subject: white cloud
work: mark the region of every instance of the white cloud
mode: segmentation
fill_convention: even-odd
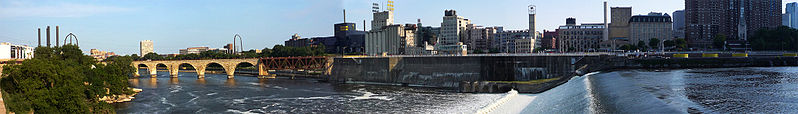
[[[0,18],[21,17],[82,17],[96,15],[101,14],[121,12],[131,11],[134,9],[128,8],[117,7],[111,6],[104,6],[85,4],[63,3],[51,5],[32,5],[29,3],[16,2],[12,2],[5,6],[0,6]]]

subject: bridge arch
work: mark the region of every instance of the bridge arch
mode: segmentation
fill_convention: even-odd
[[[181,69],[182,70],[195,70],[193,71],[199,75],[199,68],[198,70],[197,65],[189,63],[183,62],[182,63],[178,63],[174,66],[177,68],[172,68],[172,71],[176,73],[173,73],[172,77],[178,77],[178,75]]]
[[[213,71],[220,71],[229,74],[229,66],[231,65],[226,64],[223,62],[218,62],[212,61],[214,62],[209,62],[204,65],[204,72]],[[228,74],[228,78],[233,78],[229,76]]]
[[[156,74],[157,74],[157,70],[165,70],[169,71],[166,73],[171,73],[170,66],[164,63],[155,63],[154,69],[156,70]],[[166,68],[164,69],[159,69],[161,68]]]
[[[150,73],[147,71],[149,70],[149,66],[143,63],[138,63],[140,64],[137,64],[133,67],[135,67],[135,71],[136,71],[134,75],[138,75],[137,76],[141,74],[139,70],[140,70],[143,66],[144,70],[148,70],[144,72]]]
[[[229,71],[228,76],[235,75],[235,72],[239,70],[240,67],[242,70],[248,68],[253,68],[257,71],[258,69],[257,64],[245,61],[241,61],[243,62],[239,62],[231,64]]]

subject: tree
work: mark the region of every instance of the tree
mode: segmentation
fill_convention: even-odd
[[[636,50],[633,45],[627,44],[622,46],[618,49],[629,51],[630,50]]]
[[[130,59],[137,60],[141,59],[141,57],[140,56],[136,54],[132,54],[130,57],[132,58]]]
[[[658,49],[659,47],[660,40],[656,38],[651,38],[648,43],[648,44],[651,48],[652,49]]]
[[[663,44],[665,48],[671,48],[675,46],[676,46],[676,45],[675,41],[671,40],[667,40],[663,41]]]
[[[726,39],[727,41],[727,36],[722,34],[717,34],[713,39],[713,44],[714,48],[719,49],[723,49],[721,50],[725,49]]]
[[[645,42],[641,40],[642,41],[638,41],[637,45],[637,49],[642,50],[640,51],[644,51],[647,50],[646,43]]]
[[[96,60],[89,56],[83,55],[78,46],[72,45],[66,45],[59,47],[36,47],[36,56],[32,59],[25,60],[20,64],[11,64],[4,67],[3,72],[4,76],[0,81],[0,86],[6,93],[6,107],[9,111],[21,113],[32,111],[36,113],[114,113],[115,109],[111,105],[98,100],[99,98],[111,95],[126,94],[133,93],[128,88],[127,78],[129,73],[133,71],[133,67],[129,65],[132,60],[128,57],[114,57],[110,58],[107,65],[99,64]]]
[[[140,59],[147,60],[161,60],[164,58],[156,53],[149,53],[145,55]]]
[[[684,38],[680,38],[675,40],[675,44],[678,50],[685,50],[687,47],[687,42]]]
[[[761,29],[755,32],[756,33],[747,40],[751,43],[751,45],[754,50],[764,50],[777,51],[785,50],[798,51],[798,45],[794,45],[798,43],[798,30],[790,28],[791,27],[782,26],[774,29]]]

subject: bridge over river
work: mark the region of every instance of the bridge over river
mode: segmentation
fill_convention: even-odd
[[[321,69],[321,70],[330,68],[332,61],[332,57],[271,57],[267,58],[255,58],[233,59],[216,59],[194,60],[157,60],[133,61],[131,65],[138,71],[141,66],[147,69],[152,77],[156,76],[158,66],[165,66],[172,77],[177,77],[181,66],[189,66],[193,68],[199,77],[197,78],[204,78],[208,66],[212,64],[219,64],[227,74],[228,78],[234,78],[234,74],[237,66],[241,64],[249,64],[257,67],[259,78],[274,77],[268,73],[268,70],[314,70]],[[133,75],[136,76],[140,76],[138,72]],[[325,70],[325,72],[329,72],[329,70]]]

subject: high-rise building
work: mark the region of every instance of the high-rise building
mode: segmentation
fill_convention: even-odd
[[[556,45],[557,37],[558,36],[556,31],[552,31],[544,30],[543,36],[541,40],[541,48],[548,49],[556,49]]]
[[[140,56],[143,56],[150,53],[154,53],[153,42],[154,41],[148,40],[142,40],[144,41],[140,41]]]
[[[690,47],[700,49],[706,49],[712,47],[712,40],[715,36],[722,35],[727,37],[727,39],[744,41],[757,30],[770,28],[774,28],[781,25],[782,15],[781,10],[782,4],[782,0],[685,0],[686,34],[686,38]]]
[[[466,31],[468,36],[466,40],[465,45],[468,45],[469,50],[473,50],[474,51],[478,50],[482,52],[489,52],[492,46],[492,43],[494,39],[494,35],[498,32],[497,29],[499,27],[486,27],[469,25],[469,26]]]
[[[497,32],[494,37],[496,38],[496,49],[503,53],[514,53],[518,52],[516,44],[517,44],[516,41],[522,41],[518,39],[529,39],[531,38],[528,30],[502,30],[498,32]],[[534,40],[530,41],[531,40],[525,40],[530,43],[534,43]]]
[[[673,30],[672,27],[673,26],[671,18],[668,14],[656,13],[651,12],[647,15],[640,15],[632,16],[629,22],[630,28],[630,43],[637,43],[641,41],[645,42],[644,45],[648,45],[651,39],[657,39],[661,42],[667,40],[673,40],[672,33]]]
[[[610,19],[611,23],[609,23],[609,40],[600,43],[601,48],[607,50],[612,50],[616,49],[622,45],[626,45],[629,38],[629,21],[632,15],[632,7],[612,7],[610,10],[610,15],[611,15]]]
[[[576,20],[572,18],[568,18],[565,25],[561,26],[556,30],[558,37],[556,45],[559,50],[565,52],[581,52],[596,51],[600,48],[599,44],[602,40],[604,33],[605,27],[603,23],[584,24],[580,25],[572,24],[571,20]]]
[[[534,5],[530,5],[528,10],[529,16],[529,33],[532,38],[537,38],[536,29],[536,6]],[[533,41],[534,43],[534,40],[530,40]]]
[[[783,18],[784,21],[782,22],[784,26],[789,26],[789,27],[798,29],[798,2],[787,3],[785,10],[785,13],[782,18]]]
[[[790,19],[791,18],[790,14],[784,13],[786,14],[782,14],[782,26],[786,26],[791,27],[790,24],[791,26]]]
[[[441,34],[439,34],[439,41],[437,46],[439,51],[443,53],[450,54],[461,54],[467,52],[468,48],[464,45],[462,39],[468,35],[464,35],[467,25],[471,24],[471,21],[468,19],[457,15],[455,10],[445,10],[445,14],[443,18],[443,22],[441,24]]]
[[[394,22],[394,18],[393,11],[383,11],[381,12],[377,12],[373,13],[373,19],[371,22],[372,26],[371,30],[380,30],[382,27],[392,25]]]
[[[631,19],[632,13],[632,7],[612,7],[611,10],[611,23],[609,24],[610,34],[610,38],[615,39],[627,39],[629,36],[629,20]]]
[[[685,14],[684,10],[677,10],[672,13],[673,27],[672,26],[673,32],[673,37],[676,38],[685,38]]]

